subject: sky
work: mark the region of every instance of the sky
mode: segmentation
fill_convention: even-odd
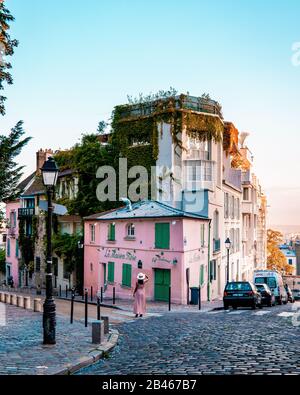
[[[234,123],[239,130],[249,132],[248,145],[254,155],[255,171],[268,197],[270,224],[300,225],[300,88],[300,62],[292,62],[293,53],[292,48],[300,43],[300,0],[188,0],[182,1],[169,0],[6,0],[6,4],[16,18],[10,33],[21,42],[12,59],[14,85],[5,89],[7,114],[0,119],[0,133],[5,134],[22,118],[26,131],[33,139],[20,156],[18,161],[26,166],[26,175],[35,168],[35,152],[40,148],[69,148],[77,142],[82,133],[95,132],[99,120],[109,120],[113,106],[127,102],[127,96],[166,90],[171,86],[180,92],[198,96],[205,92],[222,104],[225,119]]]

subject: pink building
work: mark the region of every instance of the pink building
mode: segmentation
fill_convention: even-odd
[[[7,230],[6,245],[6,283],[10,277],[13,277],[14,285],[17,286],[19,282],[18,274],[19,272],[19,255],[18,232],[18,210],[20,207],[20,202],[21,201],[17,200],[12,202],[8,202],[6,205]]]
[[[186,304],[190,297],[189,288],[203,286],[202,300],[207,300],[207,294],[205,289],[208,279],[208,242],[209,222],[208,218],[195,214],[182,211],[156,201],[143,201],[118,209],[85,218],[84,286],[90,290],[91,285],[96,293],[102,286],[105,291],[105,296],[111,297],[115,286],[116,298],[132,299],[132,293],[135,286],[137,274],[141,271],[149,276],[146,293],[149,300],[168,301],[169,287],[171,285],[172,302]]]

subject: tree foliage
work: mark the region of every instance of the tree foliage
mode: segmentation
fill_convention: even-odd
[[[5,273],[6,269],[6,254],[4,249],[0,249],[0,271],[1,273]]]
[[[24,166],[19,166],[15,159],[31,139],[30,137],[23,138],[25,132],[23,129],[23,122],[19,121],[16,126],[12,129],[8,136],[0,135],[0,202],[16,197],[18,193],[18,187]]]
[[[18,45],[18,41],[11,38],[8,32],[10,28],[10,24],[14,19],[9,10],[5,6],[2,0],[0,2],[0,90],[4,90],[4,83],[11,84],[13,83],[12,77],[9,71],[12,68],[11,63],[5,61],[5,57],[13,55],[14,49]],[[3,115],[5,114],[5,110],[4,103],[7,97],[0,95],[0,114]]]
[[[267,268],[271,270],[276,270],[281,273],[285,275],[292,273],[292,269],[289,264],[287,264],[285,256],[279,248],[279,244],[282,243],[283,237],[282,233],[268,228],[267,235],[267,255],[268,253],[267,262]]]
[[[55,159],[60,169],[65,168],[72,169],[79,179],[78,187],[79,191],[77,197],[73,200],[69,201],[64,200],[59,203],[66,204],[69,214],[79,215],[82,217],[95,213],[104,211],[116,207],[117,202],[101,202],[97,199],[96,192],[99,181],[96,177],[96,173],[99,167],[110,165],[116,168],[118,156],[113,145],[104,145],[99,142],[99,134],[84,134],[80,142],[68,151],[60,152],[55,155]]]

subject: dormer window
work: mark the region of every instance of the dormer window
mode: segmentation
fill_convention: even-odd
[[[132,223],[131,223],[127,225],[127,237],[132,238],[136,237],[135,236],[135,225]]]

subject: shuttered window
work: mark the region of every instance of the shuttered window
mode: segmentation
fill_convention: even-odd
[[[201,231],[200,237],[201,247],[204,247],[205,243],[205,224],[201,224],[200,233]]]
[[[201,265],[200,268],[200,286],[203,286],[204,282],[204,265]]]
[[[115,224],[109,224],[108,229],[108,240],[111,241],[115,241]]]
[[[10,240],[8,237],[7,242],[7,257],[10,257]]]
[[[17,239],[16,242],[16,250],[15,255],[18,259],[19,255],[19,243]]]
[[[131,287],[132,268],[133,267],[129,264],[123,264],[122,277],[122,285],[124,286]]]
[[[113,262],[108,262],[108,282],[113,283],[114,281],[114,267],[115,263]]]
[[[169,249],[170,247],[170,224],[168,223],[156,223],[155,226],[155,248],[162,249]]]

